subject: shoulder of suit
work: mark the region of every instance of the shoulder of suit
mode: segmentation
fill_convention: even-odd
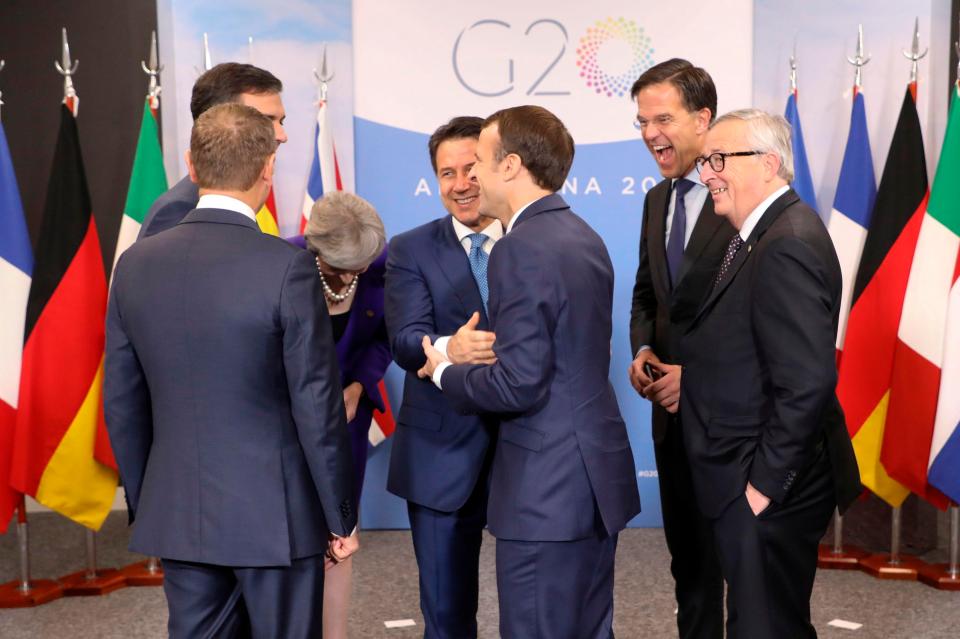
[[[390,246],[396,243],[404,244],[409,242],[426,241],[432,241],[433,235],[443,230],[442,225],[444,224],[451,225],[450,216],[448,215],[441,218],[435,219],[403,232],[394,235],[390,242]]]

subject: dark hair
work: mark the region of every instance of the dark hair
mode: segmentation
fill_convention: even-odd
[[[200,187],[246,191],[253,186],[263,170],[268,159],[276,150],[277,146],[272,121],[254,108],[236,103],[226,103],[212,107],[200,115],[195,122],[191,133],[190,150],[191,161]]]
[[[230,62],[216,65],[199,77],[193,87],[190,108],[194,121],[211,106],[236,101],[243,93],[258,94],[266,94],[279,93],[283,90],[281,81],[268,71],[248,64]]]
[[[446,141],[469,138],[478,139],[483,123],[483,119],[475,116],[458,116],[436,129],[429,139],[428,146],[431,162],[435,174],[437,170],[436,155],[439,145]]]
[[[677,58],[673,58],[649,68],[636,80],[631,89],[631,97],[635,100],[640,91],[655,84],[668,83],[674,86],[680,94],[684,108],[689,112],[695,112],[705,108],[709,109],[711,121],[717,116],[717,92],[711,76],[703,69],[695,66],[687,60]]]
[[[500,140],[500,146],[494,160],[500,161],[509,154],[516,154],[539,186],[552,191],[559,191],[562,187],[572,164],[575,151],[573,138],[559,118],[545,108],[532,105],[525,105],[497,111],[484,121],[483,129],[497,123]]]

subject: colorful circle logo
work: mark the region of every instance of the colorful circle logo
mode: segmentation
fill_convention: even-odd
[[[636,22],[622,18],[608,18],[604,21],[598,21],[581,37],[577,51],[577,65],[580,69],[580,76],[585,79],[586,86],[598,94],[605,94],[609,97],[622,97],[628,94],[633,83],[641,73],[653,65],[653,49],[650,38]]]

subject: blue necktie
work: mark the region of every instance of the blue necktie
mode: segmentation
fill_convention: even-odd
[[[471,246],[469,254],[469,261],[472,273],[476,281],[478,288],[484,307],[485,313],[487,310],[489,291],[487,280],[487,276],[488,254],[482,249],[489,236],[481,233],[474,233],[467,236],[471,242]]]
[[[671,287],[676,285],[683,258],[686,226],[686,219],[685,196],[694,185],[692,181],[682,178],[674,183],[676,198],[670,233],[667,243],[666,251],[667,261],[670,275]]]

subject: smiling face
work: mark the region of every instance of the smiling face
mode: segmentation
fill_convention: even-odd
[[[665,178],[680,178],[689,173],[701,152],[703,139],[711,119],[710,110],[706,108],[692,112],[686,110],[680,93],[675,86],[667,82],[646,86],[636,94],[637,116],[644,141],[656,161],[661,174]]]
[[[700,178],[710,191],[716,214],[727,218],[735,228],[740,229],[748,216],[763,200],[786,182],[777,176],[779,161],[773,153],[757,155],[726,157],[723,170],[717,173],[707,161],[700,168]],[[749,136],[747,122],[740,120],[724,120],[714,125],[706,135],[703,154],[707,156],[713,153],[735,153],[753,150]]]
[[[511,213],[505,187],[501,166],[504,160],[497,161],[496,157],[501,145],[498,125],[494,123],[482,130],[476,145],[475,161],[470,171],[470,176],[476,179],[479,189],[479,210],[481,215],[502,220],[509,219]]]
[[[477,140],[473,138],[447,139],[437,147],[435,159],[440,198],[447,211],[460,222],[475,232],[485,227],[491,221],[480,216],[480,190],[476,180],[469,175],[476,159]]]

